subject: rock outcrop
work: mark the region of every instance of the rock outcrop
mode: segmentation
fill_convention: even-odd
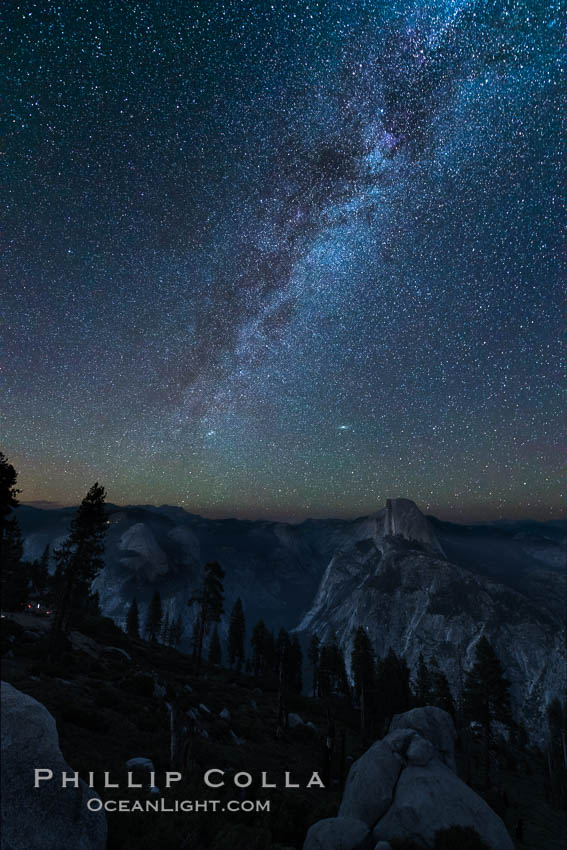
[[[455,826],[475,829],[491,850],[513,850],[514,845],[502,821],[474,791],[461,781],[454,771],[455,757],[454,751],[455,731],[451,717],[441,709],[425,706],[394,718],[387,736],[373,745],[350,769],[337,818],[324,820],[313,825],[307,834],[303,850],[338,850],[346,847],[358,850],[395,839],[410,839],[426,848],[434,848],[436,832]]]
[[[415,541],[434,554],[444,557],[444,552],[427,519],[412,500],[401,498],[387,499],[384,523],[383,536],[401,537],[408,541]]]
[[[87,807],[88,800],[99,796],[80,779],[78,788],[61,786],[61,772],[70,774],[74,771],[65,761],[60,750],[55,720],[43,704],[2,681],[0,698],[1,718],[1,790],[2,850],[79,850],[102,850],[106,847],[107,827],[104,812],[90,812]],[[50,769],[53,773],[53,780],[40,783],[38,788],[34,787],[35,769]]]

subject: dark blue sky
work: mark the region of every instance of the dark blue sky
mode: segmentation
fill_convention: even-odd
[[[387,496],[409,496],[427,510],[446,517],[555,516],[561,507],[559,466],[560,402],[560,22],[557,2],[211,2],[75,2],[10,4],[6,13],[11,36],[8,76],[10,110],[5,157],[8,192],[2,338],[7,347],[4,372],[3,449],[19,471],[22,498],[76,503],[95,479],[105,484],[112,502],[173,503],[204,514],[287,517],[360,514],[380,507]]]

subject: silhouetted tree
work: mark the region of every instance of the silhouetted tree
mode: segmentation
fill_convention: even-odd
[[[30,576],[34,592],[42,599],[46,598],[50,580],[49,569],[49,564],[50,548],[47,544],[40,559],[32,564],[31,576]]]
[[[319,673],[319,689],[321,697],[328,697],[332,695],[339,695],[348,697],[350,694],[343,652],[338,643],[337,635],[334,631],[331,635],[329,643],[325,643],[321,648],[320,652]]]
[[[360,625],[355,632],[351,657],[351,665],[354,681],[354,689],[355,697],[360,701],[361,717],[361,727],[363,731],[366,729],[372,705],[375,688],[375,662],[372,644],[365,629]]]
[[[418,660],[415,684],[415,703],[416,707],[422,707],[430,704],[431,694],[431,674],[422,654],[420,652]]]
[[[493,725],[496,720],[511,727],[512,721],[509,691],[509,685],[504,675],[501,663],[488,639],[483,635],[475,646],[475,660],[472,668],[466,675],[464,696],[466,717],[481,724],[483,741],[484,783],[487,789],[490,783],[490,770],[491,764],[490,753]]]
[[[308,658],[312,671],[312,694],[314,697],[318,695],[318,675],[320,646],[320,641],[317,635],[313,634],[310,641],[308,651]]]
[[[195,674],[199,676],[204,639],[212,624],[219,622],[224,610],[223,606],[224,592],[223,582],[225,573],[218,562],[210,562],[205,565],[202,586],[198,593],[187,602],[189,606],[197,605],[197,620],[196,643],[194,655],[195,661]]]
[[[284,682],[286,687],[289,685],[290,679],[290,647],[291,643],[289,634],[286,629],[282,627],[279,631],[275,644],[277,669],[282,670]]]
[[[61,649],[62,640],[67,633],[74,613],[78,610],[87,608],[93,581],[104,564],[104,539],[108,525],[105,510],[105,489],[97,483],[91,487],[78,509],[71,523],[69,535],[63,544],[53,553],[60,582],[58,588],[59,594],[55,604],[56,610],[51,633],[50,650],[52,655]]]
[[[172,624],[170,636],[170,643],[173,647],[177,647],[181,641],[183,634],[184,629],[181,615],[180,613]]]
[[[303,655],[298,637],[295,633],[291,639],[289,650],[289,660],[288,664],[289,674],[289,686],[292,691],[297,694],[301,693],[303,685]]]
[[[231,668],[235,663],[238,670],[241,670],[245,656],[244,648],[245,632],[245,621],[244,612],[241,600],[239,596],[234,604],[230,618],[228,636],[228,661]]]
[[[17,478],[17,473],[4,454],[0,451],[0,535],[4,528],[9,516],[13,509],[18,506],[17,494],[21,491],[16,488]]]
[[[213,665],[220,665],[222,660],[222,652],[220,639],[217,624],[215,623],[209,648],[208,661]]]
[[[252,654],[252,668],[254,676],[258,678],[262,676],[266,673],[269,653],[269,633],[262,619],[260,619],[254,627],[251,638]]]
[[[392,718],[396,714],[406,712],[411,706],[411,694],[409,682],[409,669],[404,656],[397,656],[391,647],[386,656],[378,661],[376,674],[377,682],[377,699],[376,708],[378,722],[387,727]]]
[[[0,451],[0,562],[2,566],[1,577],[1,605],[9,610],[14,610],[22,605],[26,601],[28,588],[28,574],[22,563],[23,544],[18,523],[15,517],[9,516],[18,505],[17,495],[20,491],[16,488],[17,478],[17,473],[4,454]]]
[[[126,631],[129,636],[137,639],[140,637],[139,618],[139,612],[136,598],[134,597],[130,605],[127,615]]]
[[[546,711],[547,726],[546,735],[546,758],[552,804],[558,807],[567,808],[567,701],[563,703],[556,697],[549,702]]]
[[[156,642],[160,633],[163,615],[161,597],[159,591],[157,589],[152,598],[148,611],[146,623],[146,638],[152,642]]]
[[[456,715],[456,708],[447,677],[440,668],[436,659],[432,657],[430,671],[430,691],[429,698],[430,704],[439,707],[446,711],[455,719]]]
[[[168,645],[170,641],[171,624],[170,621],[169,612],[167,612],[162,624],[161,631],[161,642],[166,645]]]

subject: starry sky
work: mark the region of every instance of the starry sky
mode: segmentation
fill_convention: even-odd
[[[112,503],[173,503],[204,515],[285,518],[359,515],[379,509],[387,497],[407,496],[431,513],[452,519],[549,518],[560,515],[561,163],[561,23],[557,0],[358,0],[350,2],[114,0],[29,1],[4,5],[10,46],[7,64],[7,129],[4,136],[5,216],[2,268],[2,449],[18,470],[22,500],[76,504],[95,479],[104,484]]]

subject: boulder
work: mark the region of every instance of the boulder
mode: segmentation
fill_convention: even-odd
[[[503,822],[489,807],[484,800],[463,782],[436,757],[425,767],[409,765],[403,770],[397,784],[394,800],[388,811],[378,822],[374,828],[373,835],[375,842],[394,838],[419,839],[426,847],[433,848],[436,831],[457,825],[474,828],[492,850],[514,850],[514,845]]]
[[[306,837],[305,850],[333,850],[337,848],[366,847],[366,835],[360,824],[372,830],[371,846],[376,850],[391,850],[388,841],[409,839],[426,848],[434,848],[436,832],[456,826],[474,829],[491,850],[513,850],[514,846],[503,822],[480,797],[456,775],[454,745],[455,731],[451,716],[436,707],[424,707],[394,717],[387,736],[373,745],[350,768],[337,818],[321,821],[312,826]]]
[[[352,765],[348,775],[339,812],[339,818],[357,818],[372,827],[389,808],[392,802],[395,786],[403,766],[402,758],[392,750],[386,739],[377,742]]]
[[[2,721],[1,728],[1,788],[2,850],[29,850],[32,841],[34,850],[102,850],[106,847],[107,827],[104,811],[91,812],[87,807],[88,801],[99,796],[80,779],[78,788],[61,786],[61,772],[72,773],[74,769],[66,763],[59,748],[58,735],[54,718],[42,704],[2,681],[0,695]],[[35,768],[48,769],[53,772],[53,779],[40,783],[38,788],[34,788]]]
[[[154,771],[154,766],[153,762],[149,758],[143,757],[135,757],[130,759],[126,762],[126,766],[131,770],[138,769],[150,771]]]
[[[351,817],[340,817],[321,820],[312,825],[308,831],[302,850],[372,850],[373,844],[371,833],[366,823]]]
[[[450,715],[442,709],[432,706],[424,707],[416,708],[402,714],[394,716],[390,724],[389,733],[403,729],[412,729],[432,744],[441,760],[452,770],[456,772],[455,751],[456,732],[453,721]]]

